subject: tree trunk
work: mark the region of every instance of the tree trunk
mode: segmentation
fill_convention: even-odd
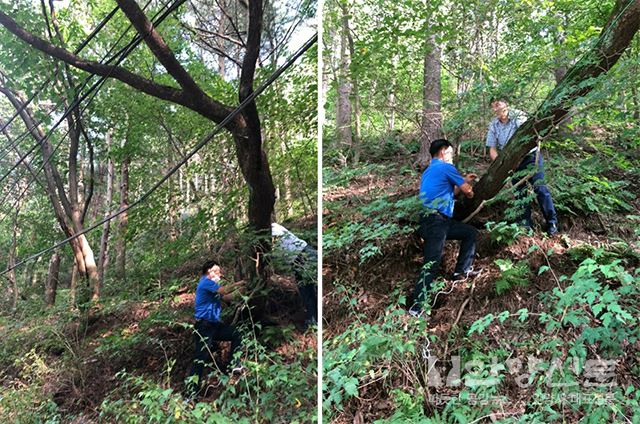
[[[631,89],[632,93],[632,97],[633,105],[634,105],[633,116],[634,120],[639,121],[640,119],[640,104],[639,93],[637,87],[638,86],[632,85]]]
[[[108,240],[110,229],[110,221],[106,221],[103,225],[103,231],[101,236],[99,257],[98,264],[98,281],[101,283],[104,281],[105,268],[108,255]],[[106,180],[107,183],[106,192],[104,203],[104,217],[107,218],[110,213],[111,205],[113,194],[114,168],[113,160],[110,157],[108,160]],[[101,285],[100,284],[94,287],[93,297],[96,299],[100,297]],[[111,136],[111,134],[107,132],[107,148],[109,148]]]
[[[342,15],[342,26],[340,36],[340,60],[337,78],[338,90],[336,121],[337,141],[340,148],[346,148],[351,149],[353,143],[351,121],[351,105],[350,101],[351,93],[351,84],[349,76],[350,63],[348,39],[349,35],[349,28],[348,15],[346,6],[341,5]]]
[[[77,307],[77,287],[78,265],[74,260],[71,272],[70,289],[69,299],[70,301],[70,305],[73,309]]]
[[[117,278],[126,280],[126,240],[128,221],[128,212],[125,212],[119,215],[118,232],[118,236],[116,246],[116,271],[115,271]],[[129,206],[129,167],[130,159],[127,154],[123,159],[121,166],[120,179],[120,210]]]
[[[361,140],[361,118],[360,97],[358,84],[358,80],[355,73],[350,72],[353,92],[353,106],[354,108],[353,113],[354,123],[353,144],[353,164],[358,165],[362,149]],[[347,31],[349,46],[349,57],[352,59],[355,55],[355,50],[353,38],[351,31]],[[395,113],[395,99],[390,97],[390,99],[392,110],[392,114]],[[395,85],[394,83],[391,94],[392,97],[394,95]],[[393,123],[390,123],[391,127],[393,127]],[[348,28],[348,21],[347,23],[347,30]]]
[[[426,40],[426,51],[424,63],[423,106],[421,128],[421,146],[418,161],[422,169],[426,167],[430,159],[429,148],[432,141],[441,137],[442,133],[441,94],[441,52],[439,47],[436,42],[435,35],[429,34]]]
[[[84,59],[25,30],[12,18],[0,10],[0,24],[19,38],[48,55],[63,61],[79,69],[109,78],[115,78],[139,91],[163,100],[184,106],[217,123],[223,122],[233,109],[211,97],[199,86],[178,60],[156,28],[145,15],[135,0],[117,0],[117,4],[139,34],[148,48],[177,84],[165,85],[143,77],[122,67]],[[249,227],[251,231],[260,233],[265,238],[255,246],[255,256],[261,276],[264,269],[264,251],[270,247],[267,241],[270,225],[270,218],[274,202],[274,189],[266,154],[263,149],[262,143],[260,121],[255,101],[251,101],[240,115],[226,124],[225,128],[232,134],[235,142],[237,159],[249,189],[248,214]],[[245,52],[242,62],[239,85],[239,100],[243,101],[252,93],[257,61],[260,53],[263,12],[262,0],[248,0],[247,5],[249,17],[245,44]],[[124,253],[121,257],[120,270],[124,271]]]
[[[16,260],[17,236],[19,230],[18,221],[18,216],[20,208],[20,204],[19,202],[13,215],[13,227],[11,244],[8,257],[8,267],[10,270],[7,274],[11,295],[11,307],[12,311],[15,311],[17,307],[18,295],[18,287],[16,277],[15,269],[11,269],[15,266]]]
[[[25,104],[25,101],[9,88],[2,86],[0,90],[18,112],[25,125],[29,130],[32,137],[40,146],[42,158],[43,158],[46,184],[45,190],[50,200],[54,213],[62,231],[69,237],[82,231],[85,208],[78,202],[76,164],[75,158],[77,154],[77,141],[72,141],[69,156],[69,180],[68,195],[59,171],[51,159],[55,151],[39,125],[36,125],[33,114]],[[81,273],[89,278],[93,284],[99,284],[97,271],[92,251],[85,236],[82,236],[74,240],[70,240],[70,244]]]
[[[48,307],[54,306],[57,292],[58,281],[59,277],[60,259],[60,255],[56,252],[54,252],[51,257],[48,270],[48,273],[45,285],[45,305]]]
[[[534,115],[520,127],[474,188],[475,195],[473,199],[467,199],[455,215],[465,218],[476,211],[483,201],[493,198],[498,193],[509,178],[511,171],[515,169],[528,152],[542,140],[550,135],[555,128],[565,120],[569,110],[577,99],[589,93],[598,81],[598,77],[604,74],[613,67],[632,40],[640,25],[640,0],[618,1],[594,48],[585,54],[567,73],[564,78],[547,97]]]

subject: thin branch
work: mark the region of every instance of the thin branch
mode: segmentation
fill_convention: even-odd
[[[134,0],[117,0],[117,3],[140,35],[144,37],[144,41],[158,60],[185,91],[187,91],[193,95],[202,96],[207,96],[178,61],[172,51],[147,17]]]
[[[105,77],[113,77],[136,89],[154,97],[182,105],[212,120],[217,123],[222,122],[232,109],[225,105],[207,96],[198,100],[191,93],[169,86],[156,83],[131,72],[119,66],[106,65],[98,62],[83,59],[68,51],[52,44],[28,32],[18,25],[11,17],[0,11],[0,24],[27,43],[50,56],[63,61],[75,67],[94,74]],[[238,124],[232,121],[227,128],[231,129]]]

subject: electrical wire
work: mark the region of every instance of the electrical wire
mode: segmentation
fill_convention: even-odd
[[[297,51],[264,82],[242,102],[222,121],[206,136],[179,162],[146,192],[130,205],[113,213],[89,227],[57,243],[50,247],[30,256],[4,271],[0,272],[0,276],[5,274],[23,264],[60,247],[65,244],[87,233],[127,211],[135,207],[144,201],[167,180],[194,155],[211,140],[216,135],[251,102],[263,92],[269,86],[317,41],[318,34],[316,33]]]
[[[0,177],[0,182],[4,181],[30,154],[34,152],[37,147],[41,146],[44,142],[49,140],[54,131],[78,105],[90,95],[108,77],[100,77],[100,79],[90,87],[86,93],[79,97],[76,96],[73,101],[49,131],[44,138],[33,145],[7,172]],[[135,47],[144,39],[138,34],[129,44],[121,49],[104,64],[109,64],[118,58],[114,68],[118,66]],[[177,0],[158,20],[160,22],[166,18],[166,17],[186,0]],[[81,86],[81,88],[85,86],[95,74],[91,74]],[[23,136],[29,134],[38,124],[24,132]]]
[[[109,77],[111,73],[137,46],[144,38],[138,34],[135,38],[105,63],[111,63],[116,57],[120,56],[110,73],[103,77],[89,89],[89,91],[79,98],[69,107],[66,115],[76,107],[79,103],[90,95],[92,96],[80,112],[81,115],[89,106],[101,87]],[[38,171],[29,182],[15,202],[18,202],[37,178],[64,140],[70,129],[67,129],[66,133],[63,135],[50,156],[42,163]],[[152,19],[155,28],[178,7],[186,0],[179,0],[168,9],[161,15],[159,14],[169,5],[169,1],[156,13]],[[50,138],[53,132],[66,116],[63,116],[42,140],[38,141],[29,151],[33,151]],[[25,175],[23,174],[15,180],[11,189],[0,203],[3,204],[6,199],[21,178]],[[110,50],[113,50],[128,31],[131,25],[129,26]],[[18,162],[18,166],[30,153],[26,153]],[[96,74],[92,74],[85,82],[89,79]],[[6,214],[0,221],[6,218]],[[145,7],[150,4],[150,0]],[[34,124],[34,128],[39,124]],[[16,169],[15,165],[12,169]]]

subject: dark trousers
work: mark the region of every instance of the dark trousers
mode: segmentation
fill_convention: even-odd
[[[419,234],[424,241],[423,251],[424,259],[424,264],[416,284],[413,296],[414,301],[420,308],[426,299],[433,280],[438,272],[443,252],[445,240],[461,240],[460,250],[455,269],[455,273],[464,273],[470,270],[475,254],[476,237],[477,231],[475,227],[451,219],[439,213],[433,213],[422,218],[420,222]]]
[[[203,320],[196,321],[194,335],[195,347],[194,360],[189,377],[198,376],[197,381],[189,383],[188,392],[193,395],[199,393],[204,367],[213,364],[213,354],[216,349],[218,341],[231,341],[231,347],[229,359],[223,369],[224,372],[228,372],[230,363],[235,353],[239,350],[241,343],[241,336],[234,326],[228,325],[221,322],[216,323]]]
[[[532,185],[537,198],[537,202],[540,207],[545,220],[548,225],[553,224],[557,224],[557,217],[556,212],[552,198],[548,188],[544,183],[544,165],[541,152],[538,156],[537,170],[527,182]],[[533,226],[531,205],[528,201],[518,220],[519,223],[532,227]],[[536,151],[525,157],[516,170],[516,172],[522,171],[528,169],[533,168],[535,163]],[[520,185],[516,190],[516,199],[522,199],[527,196],[527,183]],[[513,178],[512,183],[515,184],[524,177]]]
[[[302,302],[305,308],[305,319],[307,323],[317,323],[317,251],[308,245],[297,257],[294,262],[294,273],[300,294]]]
[[[302,252],[298,255],[293,263],[293,272],[296,278],[296,282],[305,311],[305,320],[307,324],[315,324],[318,320],[318,277],[317,273],[318,267],[318,252],[312,247],[307,245]]]

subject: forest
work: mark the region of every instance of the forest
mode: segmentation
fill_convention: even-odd
[[[323,7],[324,40],[321,89],[326,116],[322,134],[323,156],[323,418],[326,423],[547,423],[551,422],[630,423],[640,421],[640,348],[638,318],[640,310],[640,184],[640,36],[640,2],[636,0],[575,1],[571,0],[486,1],[328,0]],[[419,198],[423,171],[434,164],[429,149],[433,141],[445,138],[452,146],[454,167],[461,172],[479,175],[471,184],[474,197],[457,199],[452,219],[472,225],[476,238],[473,278],[453,278],[459,242],[445,242],[441,265],[421,315],[412,313],[413,291],[423,266],[423,241],[418,230],[423,206]],[[544,182],[554,202],[557,219],[552,229],[527,179],[535,177],[530,170],[515,172],[535,147],[544,160]],[[524,117],[494,160],[487,142],[493,123],[511,121],[518,110]],[[525,226],[518,219],[526,205],[532,205],[533,225]],[[500,109],[494,99],[508,103],[508,121],[498,121]]]
[[[0,239],[0,421],[10,423],[316,422],[317,353],[316,326],[307,326],[294,274],[278,261],[270,223],[281,223],[310,245],[317,246],[317,84],[316,5],[314,1],[136,0],[1,0],[0,5]],[[222,306],[222,319],[236,327],[242,336],[241,373],[228,375],[215,370],[206,376],[206,391],[197,399],[185,397],[185,381],[194,358],[194,298],[203,263],[216,260],[228,281],[243,281],[243,290]],[[222,342],[212,354],[217,361],[230,353]]]

